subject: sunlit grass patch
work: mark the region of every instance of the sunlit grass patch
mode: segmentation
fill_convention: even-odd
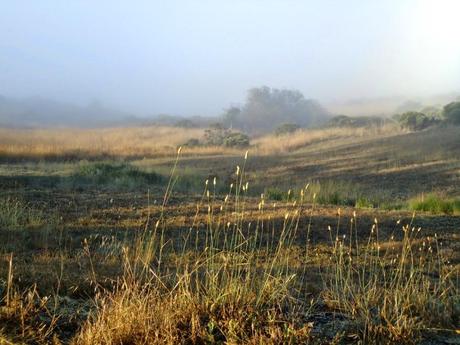
[[[422,195],[415,198],[409,200],[409,208],[416,211],[429,212],[435,214],[446,214],[451,215],[460,213],[460,199],[454,199],[443,197],[439,195],[431,193],[433,194]]]

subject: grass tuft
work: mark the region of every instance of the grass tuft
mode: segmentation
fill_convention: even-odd
[[[411,210],[426,212],[429,212],[435,214],[445,214],[449,215],[456,214],[460,213],[460,199],[453,199],[445,198],[441,196],[434,194],[430,194],[426,195],[423,195],[410,200],[409,202],[409,206]]]
[[[11,230],[29,227],[41,226],[46,223],[44,213],[41,211],[33,208],[21,200],[9,197],[4,198],[0,198],[0,227],[4,229]]]
[[[87,163],[81,165],[73,176],[73,180],[74,184],[85,185],[98,185],[118,187],[133,187],[164,182],[164,177],[154,172],[145,172],[134,166],[127,163],[120,163],[100,162],[98,163]]]

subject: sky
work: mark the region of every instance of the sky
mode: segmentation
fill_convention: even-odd
[[[231,104],[242,103],[249,88],[265,85],[278,88],[298,89],[308,98],[313,98],[325,103],[360,98],[427,95],[460,91],[460,0],[336,0],[226,0],[165,1],[67,0],[0,0],[0,95],[11,97],[37,96],[84,105],[96,100],[115,108],[143,115],[164,113],[183,115],[216,115]]]

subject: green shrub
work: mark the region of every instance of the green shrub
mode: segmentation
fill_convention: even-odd
[[[381,126],[385,123],[385,119],[378,117],[368,116],[364,116],[352,117],[344,115],[339,115],[334,117],[333,117],[328,121],[327,126],[330,127],[364,127],[377,126]]]
[[[228,129],[224,128],[223,124],[218,123],[214,123],[216,124],[211,124],[208,129],[205,130],[204,137],[204,142],[206,145],[215,146],[220,146],[224,144],[224,142],[225,138],[232,132]]]
[[[232,132],[234,133],[230,133],[225,137],[223,142],[224,146],[229,147],[240,147],[240,148],[249,146],[250,141],[248,136],[242,133],[236,132]]]
[[[219,123],[209,126],[211,127],[205,130],[204,141],[206,145],[216,146],[237,147],[245,147],[249,146],[250,141],[248,136],[240,132],[234,132],[229,129],[225,128]]]

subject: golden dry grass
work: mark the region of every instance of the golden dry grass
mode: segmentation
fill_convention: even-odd
[[[103,156],[120,157],[154,157],[175,155],[178,146],[182,145],[190,139],[200,139],[203,135],[204,129],[187,129],[175,127],[159,126],[149,126],[145,127],[135,127],[88,129],[64,128],[42,129],[0,129],[0,156],[10,157],[41,158],[62,157],[95,158]],[[220,147],[195,147],[185,149],[184,154],[221,154],[230,150]]]
[[[298,130],[293,133],[277,136],[272,134],[263,136],[254,140],[253,143],[256,147],[259,154],[278,154],[291,152],[314,143],[326,143],[327,141],[352,139],[357,141],[361,138],[378,137],[383,137],[398,134],[403,132],[400,127],[394,124],[387,124],[387,125],[376,127],[340,128],[308,129]]]
[[[89,159],[101,157],[140,158],[146,157],[151,158],[157,157],[174,156],[178,146],[182,145],[191,139],[202,139],[204,135],[204,129],[161,126],[148,126],[146,127],[134,127],[87,129],[67,128],[33,129],[10,129],[0,128],[0,156],[11,158],[32,158],[39,159],[56,158],[70,158]],[[290,152],[314,143],[319,143],[334,140],[367,138],[372,136],[377,137],[382,137],[402,132],[394,125],[389,124],[382,127],[362,128],[333,128],[305,130],[300,130],[289,135],[277,136],[270,134],[254,139],[251,143],[254,149],[254,153],[263,155]],[[195,147],[184,147],[184,155],[201,155],[234,154],[242,151],[221,146],[193,146]]]
[[[0,303],[0,320],[6,325],[4,330],[15,342],[44,344],[65,342],[77,345],[102,344],[182,344],[224,343],[231,344],[314,344],[331,343],[334,339],[324,332],[342,322],[321,315],[325,310],[344,319],[342,330],[332,336],[339,340],[354,339],[362,343],[411,344],[419,340],[426,330],[437,328],[454,334],[458,315],[458,267],[452,266],[441,247],[445,237],[423,237],[417,229],[402,225],[374,220],[368,240],[357,226],[365,220],[352,210],[318,209],[309,191],[310,186],[305,186],[290,203],[275,207],[262,194],[260,199],[248,198],[244,161],[238,169],[228,196],[224,198],[215,195],[213,179],[205,184],[202,198],[191,202],[177,200],[171,205],[148,205],[138,216],[144,221],[132,227],[133,238],[100,236],[128,219],[120,209],[122,201],[127,207],[135,205],[128,198],[116,199],[112,217],[105,208],[111,195],[104,196],[99,215],[92,211],[86,216],[101,223],[94,227],[84,224],[82,228],[85,238],[76,241],[71,249],[62,248],[59,239],[52,252],[60,253],[53,262],[49,255],[32,254],[36,261],[23,261],[24,269],[19,269],[22,242],[18,232],[13,233],[17,242],[14,259],[6,258],[11,268],[7,272],[6,297]],[[92,306],[82,318],[75,320],[66,316],[80,307],[64,294],[76,287],[92,294]],[[46,271],[47,279],[55,275],[57,282],[50,284],[51,298],[39,297],[34,285],[44,283],[32,273]],[[21,294],[11,292],[19,282],[29,279],[33,288]],[[71,231],[63,236],[57,231],[42,242],[48,246],[52,237],[68,236],[63,243],[70,243],[78,233]],[[70,333],[63,333],[61,319],[73,322]],[[65,229],[70,230],[73,224],[66,218]],[[395,239],[388,237],[387,229],[396,233]],[[104,267],[110,266],[118,267],[106,274]],[[168,186],[165,199],[169,201],[171,190]],[[71,266],[72,255],[79,265]],[[137,207],[129,207],[129,212],[138,212]],[[89,230],[94,230],[95,236],[88,238]],[[316,221],[317,217],[323,218],[321,227]],[[64,290],[66,280],[73,285]],[[89,193],[91,202],[95,199],[94,193]],[[170,181],[175,180],[174,168]],[[452,254],[455,249],[452,236]],[[320,324],[325,317],[327,324]]]

